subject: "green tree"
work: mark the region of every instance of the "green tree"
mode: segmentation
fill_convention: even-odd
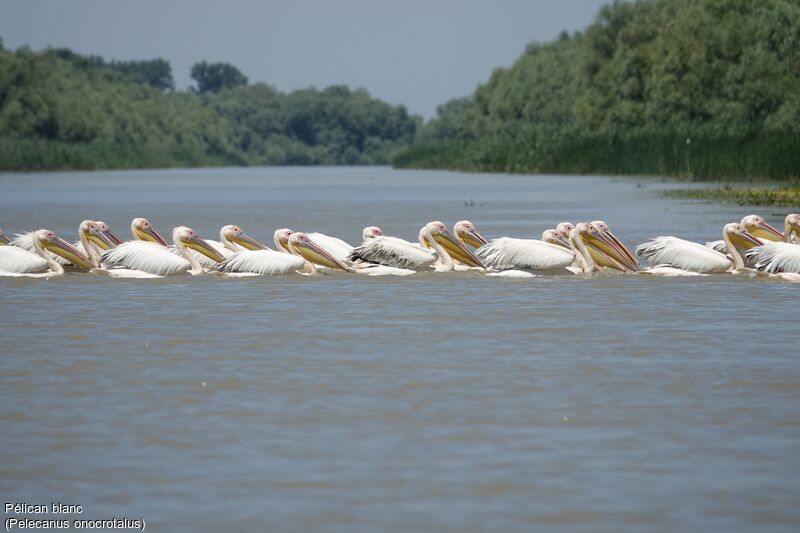
[[[202,61],[192,66],[191,73],[191,78],[194,79],[197,85],[197,91],[201,93],[217,93],[224,89],[247,85],[248,81],[247,77],[243,74],[233,65],[226,63],[209,63]]]

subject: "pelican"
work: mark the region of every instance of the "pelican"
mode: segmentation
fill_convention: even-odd
[[[479,249],[477,253],[490,266],[499,270],[519,270],[552,271],[557,272],[566,270],[575,273],[586,273],[596,271],[599,266],[611,265],[616,269],[625,270],[620,264],[622,260],[621,254],[597,227],[588,223],[581,223],[576,226],[558,224],[563,228],[571,227],[568,242],[561,230],[545,230],[542,235],[542,240],[522,239],[502,237]],[[594,257],[603,257],[603,264],[599,265]]]
[[[115,245],[100,228],[97,222],[89,220],[85,220],[80,223],[78,230],[79,240],[75,242],[72,246],[89,258],[95,268],[99,266],[99,256],[102,251],[110,249]],[[37,232],[29,232],[22,234],[18,234],[15,239],[11,242],[12,245],[36,254],[36,248]],[[64,256],[53,253],[45,250],[45,254],[49,254],[50,258],[63,266],[67,266],[71,267],[75,266]],[[77,268],[83,268],[78,265]]]
[[[298,255],[312,263],[329,268],[342,270],[348,272],[353,269],[337,256],[341,250],[334,241],[343,241],[316,233],[312,234],[318,236],[316,240],[311,238],[311,234],[307,234],[300,232],[294,232],[289,235],[287,246],[288,250],[294,255]],[[316,242],[318,239],[327,244],[334,244],[334,252],[329,251],[327,247]]]
[[[215,268],[220,272],[232,275],[273,275],[294,273],[303,270],[308,273],[316,273],[315,267],[301,256],[293,254],[288,247],[289,236],[295,232],[287,228],[275,230],[274,239],[277,251],[271,250],[262,244],[262,249],[246,250],[229,256]]]
[[[747,249],[760,245],[761,241],[747,231],[738,223],[728,223],[723,228],[723,237],[730,255],[729,256],[698,243],[688,241],[672,236],[660,236],[639,246],[636,251],[637,255],[644,257],[651,268],[643,272],[648,274],[665,275],[684,275],[718,273],[737,271],[744,268],[744,263],[740,250]]]
[[[139,217],[140,218],[134,218],[131,223],[131,231],[134,240],[137,240],[157,243],[165,247],[168,246],[166,242],[154,228],[148,219]]]
[[[1,227],[0,230],[0,245],[9,245],[11,241],[5,234],[2,229]]]
[[[771,226],[762,217],[752,214],[742,218],[740,222],[744,229],[757,238],[762,241],[783,241],[785,236]],[[709,242],[705,245],[724,254],[728,254],[728,249],[725,240],[718,240]],[[746,256],[744,259],[746,265],[750,266],[748,258]]]
[[[124,243],[104,253],[101,259],[105,266],[104,272],[115,277],[161,277],[171,275],[188,273],[194,275],[202,274],[204,270],[196,258],[189,253],[190,249],[199,251],[215,261],[219,262],[223,260],[219,252],[198,236],[194,230],[184,226],[177,226],[173,231],[172,235],[173,241],[180,254],[176,255],[160,243],[135,240]]]
[[[467,220],[463,220],[456,223],[453,227],[453,233],[461,242],[477,249],[490,242],[482,236],[476,229],[473,223]]]
[[[86,270],[93,268],[91,261],[87,256],[49,230],[43,229],[33,232],[34,253],[14,246],[0,246],[0,276],[15,276],[44,277],[64,274],[64,267],[51,257],[51,253],[58,255],[73,264]]]
[[[790,214],[785,219],[785,233],[783,242],[766,242],[761,246],[753,248],[747,251],[746,256],[754,265],[757,270],[778,275],[786,279],[800,280],[800,245],[792,242],[792,235],[800,235],[800,214]]]
[[[605,238],[605,241],[609,242],[617,253],[612,255],[623,261],[617,261],[614,259],[610,260],[609,251],[605,249],[606,253],[601,253],[597,250],[590,248],[590,252],[594,260],[601,266],[609,268],[616,269],[621,265],[626,270],[633,272],[638,271],[638,262],[634,256],[630,251],[616,236],[609,228],[608,224],[601,220],[590,222]],[[603,249],[602,242],[599,247]]]
[[[316,232],[313,232],[304,234],[314,243],[314,245],[323,249],[327,252],[327,254],[335,258],[341,263],[345,262],[352,251],[353,247],[344,241],[340,239]],[[329,268],[341,268],[337,266]]]
[[[100,231],[101,231],[108,241],[114,244],[115,246],[123,243],[111,230],[110,226],[104,222],[97,220],[96,223]]]
[[[433,267],[438,271],[451,271],[455,269],[453,258],[458,257],[459,261],[469,265],[483,268],[483,264],[462,242],[451,235],[444,224],[438,221],[434,221],[423,227],[419,233],[420,245],[414,244],[399,238],[380,235],[367,239],[348,256],[351,261],[369,263],[411,271],[427,270]]]
[[[208,239],[205,241],[220,254],[224,258],[228,258],[238,253],[248,250],[266,250],[267,247],[245,234],[239,226],[235,225],[226,225],[221,228],[219,233],[220,239],[219,241]],[[189,251],[201,265],[204,269],[208,270],[217,269],[218,262],[197,251],[189,250]],[[171,251],[177,255],[181,255],[178,250],[174,245],[169,247]]]

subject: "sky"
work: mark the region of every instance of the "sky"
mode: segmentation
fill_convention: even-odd
[[[191,85],[190,67],[200,60],[231,62],[254,82],[265,82],[283,91],[340,84],[366,89],[374,96],[394,104],[403,104],[412,112],[428,118],[435,114],[436,107],[450,99],[471,94],[477,86],[487,80],[495,68],[513,64],[530,41],[547,42],[563,31],[584,30],[606,0],[131,0],[1,0],[0,5],[0,34],[7,49],[28,45],[36,51],[50,46],[68,47],[82,54],[95,54],[118,60],[165,58],[171,63],[177,88],[184,89]]]

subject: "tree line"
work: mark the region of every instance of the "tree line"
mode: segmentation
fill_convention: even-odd
[[[364,90],[338,86],[285,93],[263,83],[250,84],[247,77],[232,64],[199,62],[190,69],[195,88],[176,92],[170,63],[163,59],[139,61],[107,61],[96,55],[85,56],[63,48],[35,51],[25,48],[6,50],[0,40],[0,170],[26,170],[116,168],[217,165],[349,165],[388,164],[399,150],[411,144],[422,121],[401,106],[390,105],[372,97]]]
[[[793,0],[640,0],[632,2],[616,1],[603,7],[586,31],[570,34],[563,32],[553,43],[532,43],[511,67],[498,69],[468,97],[451,100],[438,108],[436,117],[420,131],[417,142],[395,159],[396,166],[453,168],[485,171],[650,174],[711,178],[733,177],[782,179],[800,176],[800,39],[800,3]]]

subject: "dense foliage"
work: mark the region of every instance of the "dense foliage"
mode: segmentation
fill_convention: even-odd
[[[98,56],[83,56],[64,49],[50,49],[39,53],[23,48],[16,51],[4,50],[0,43],[0,170],[39,170],[65,168],[118,168],[172,166],[284,164],[387,164],[398,150],[412,142],[421,119],[409,115],[403,106],[393,106],[370,97],[365,91],[336,86],[321,90],[309,89],[285,94],[263,84],[246,85],[246,78],[230,64],[196,64],[197,91],[175,92],[169,63],[161,59],[149,61],[107,62]]]
[[[436,117],[421,132],[418,143],[395,160],[398,166],[457,168],[476,170],[555,172],[596,172],[662,174],[708,177],[784,178],[800,174],[800,3],[793,0],[640,0],[632,3],[616,2],[601,9],[594,24],[575,36],[563,33],[558,40],[547,44],[532,44],[511,68],[496,70],[486,84],[480,86],[471,97],[454,100],[440,107]]]

